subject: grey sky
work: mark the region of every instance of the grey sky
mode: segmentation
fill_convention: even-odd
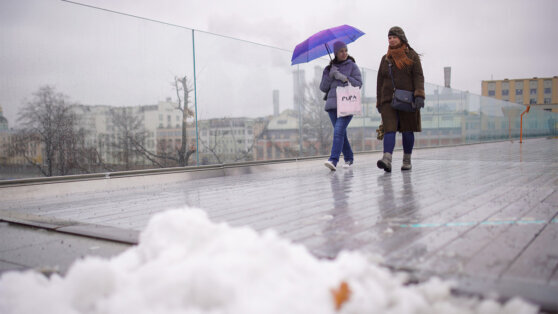
[[[553,58],[558,50],[557,31],[558,0],[457,1],[291,1],[192,1],[82,0],[83,3],[291,50],[302,40],[322,29],[343,24],[355,26],[367,34],[348,47],[359,65],[375,70],[387,47],[387,31],[393,24],[404,28],[411,45],[422,55],[426,82],[443,85],[443,66],[452,66],[452,87],[480,94],[481,80],[511,78],[558,76],[558,64]],[[0,5],[0,103],[12,126],[21,102],[42,84],[48,83],[80,102],[118,105],[147,104],[173,96],[170,84],[173,76],[192,72],[191,57],[191,38],[187,38],[188,31],[145,22],[133,22],[129,19],[55,0],[31,0],[11,1],[1,0]],[[253,91],[252,97],[264,99],[266,108],[271,108],[271,88],[281,89],[281,109],[287,108],[291,91],[290,54],[201,34],[196,39],[199,103],[223,103],[228,99],[240,99],[256,84],[262,85],[262,89]],[[259,109],[255,103],[242,110],[232,109],[227,114],[240,115]],[[255,68],[254,72],[246,73],[245,69],[260,64],[270,64],[269,68]],[[314,65],[323,65],[317,62],[305,66],[308,79]],[[220,86],[229,86],[220,97],[215,96]],[[207,115],[215,115],[215,110],[209,110]]]

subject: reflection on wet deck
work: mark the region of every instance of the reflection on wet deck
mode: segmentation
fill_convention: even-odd
[[[379,154],[357,154],[354,167],[331,172],[316,160],[243,168],[224,175],[198,175],[194,180],[187,172],[89,181],[0,188],[0,213],[4,219],[51,227],[64,231],[132,241],[153,214],[167,209],[188,206],[205,209],[213,221],[224,221],[236,226],[249,226],[258,230],[273,229],[283,236],[304,245],[318,257],[333,258],[342,250],[358,250],[382,255],[390,267],[412,271],[419,279],[433,275],[459,279],[464,290],[485,292],[494,289],[504,295],[519,294],[549,308],[557,307],[558,283],[558,147],[558,139],[533,139],[522,144],[506,142],[417,150],[413,154],[413,170],[409,172],[394,171],[400,166],[402,152],[394,154],[394,170],[391,174],[378,170],[375,165]]]

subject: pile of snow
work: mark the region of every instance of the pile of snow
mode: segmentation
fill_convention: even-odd
[[[161,213],[154,216],[140,238],[140,244],[109,260],[91,257],[75,262],[64,278],[54,274],[50,279],[34,271],[5,273],[0,279],[0,313],[241,313],[487,313],[537,313],[537,308],[518,299],[514,299],[502,305],[494,301],[455,297],[450,294],[450,284],[435,279],[420,285],[404,285],[404,277],[379,266],[360,253],[341,253],[336,260],[318,260],[303,247],[281,239],[271,231],[261,235],[247,228],[232,228],[225,224],[213,224],[202,211],[188,208]],[[346,281],[350,290],[347,301],[336,311],[332,289],[337,289]]]

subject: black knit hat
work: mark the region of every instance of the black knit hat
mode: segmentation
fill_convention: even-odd
[[[407,43],[408,43],[407,39],[404,32],[402,28],[397,26],[391,27],[388,33],[388,36],[397,36],[402,42]]]

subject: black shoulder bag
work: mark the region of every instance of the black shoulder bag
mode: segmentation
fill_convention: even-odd
[[[389,67],[389,71],[391,78],[393,86],[394,91],[391,105],[393,109],[401,111],[410,112],[416,112],[416,106],[414,102],[414,92],[405,90],[397,89],[395,85],[393,76],[392,71],[392,63],[388,62]]]

